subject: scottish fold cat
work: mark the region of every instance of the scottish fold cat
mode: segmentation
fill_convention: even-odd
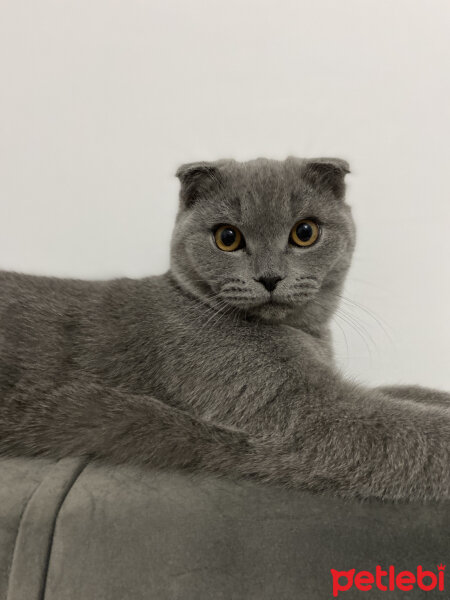
[[[369,388],[344,379],[334,364],[329,322],[336,308],[355,245],[355,225],[344,197],[347,162],[337,159],[300,159],[291,157],[284,161],[261,159],[241,163],[231,160],[185,164],[176,171],[181,184],[179,209],[171,243],[171,267],[167,273],[138,280],[126,279],[93,282],[30,276],[6,272],[0,273],[0,454],[59,457],[79,455],[108,461],[212,473],[351,497],[402,500],[447,499],[450,495],[450,394],[417,387]]]

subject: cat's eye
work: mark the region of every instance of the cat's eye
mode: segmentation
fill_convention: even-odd
[[[320,233],[319,225],[313,219],[304,219],[297,222],[292,229],[290,235],[290,242],[295,245],[301,247],[307,247],[313,245],[318,240]]]
[[[215,242],[218,248],[223,251],[227,252],[231,252],[239,249],[245,246],[244,239],[240,231],[235,226],[229,225],[221,225],[215,230],[214,235]]]

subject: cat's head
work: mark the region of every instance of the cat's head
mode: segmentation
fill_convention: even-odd
[[[348,163],[339,159],[301,159],[290,157],[284,161],[260,159],[242,163],[231,160],[185,164],[178,169],[177,175],[181,182],[180,205],[172,240],[171,253],[171,270],[182,287],[206,302],[233,309],[245,315],[272,321],[283,321],[291,315],[324,318],[333,310],[350,262],[355,240],[354,226],[349,206],[344,201],[344,177],[349,172]]]

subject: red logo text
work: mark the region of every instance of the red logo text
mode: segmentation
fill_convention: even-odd
[[[437,590],[444,591],[444,581],[445,565],[437,565],[437,571],[424,570],[422,566],[418,566],[415,572],[403,570],[397,573],[394,566],[389,566],[387,570],[383,570],[382,566],[376,565],[375,572],[365,571],[356,572],[356,568],[348,571],[339,571],[331,568],[333,596],[337,597],[340,592],[344,592],[354,587],[362,591],[368,591],[374,588],[384,591],[390,591],[397,590],[407,591],[412,590],[415,586],[425,591]]]

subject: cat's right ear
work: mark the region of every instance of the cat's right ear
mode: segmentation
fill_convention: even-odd
[[[194,163],[189,163],[181,165],[176,171],[176,175],[179,179],[181,184],[180,193],[180,199],[184,206],[188,208],[192,206],[200,198],[206,195],[221,185],[220,175],[217,166],[209,162],[198,162]]]

